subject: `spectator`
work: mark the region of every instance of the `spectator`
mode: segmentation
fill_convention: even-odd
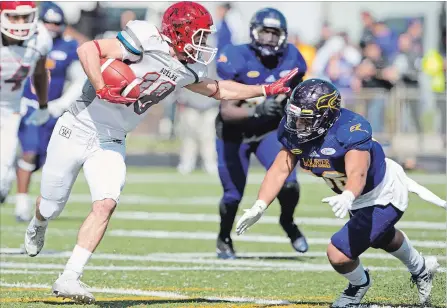
[[[381,93],[374,94],[374,97],[367,102],[367,117],[371,124],[374,132],[383,132],[384,121],[385,99],[384,92],[391,89],[399,77],[397,70],[393,67],[389,65],[383,56],[379,45],[374,42],[368,42],[364,49],[364,58],[356,70],[356,74],[362,82],[362,87],[382,90]]]
[[[398,50],[397,43],[397,37],[393,31],[382,21],[379,21],[374,24],[373,28],[373,32],[374,40],[378,45],[382,51],[383,56],[387,61],[392,62],[397,54]]]
[[[326,68],[326,75],[335,86],[342,91],[347,90],[358,90],[358,85],[357,78],[355,75],[355,65],[346,60],[342,53],[335,53],[330,59]]]
[[[218,6],[216,12],[216,25],[217,31],[216,35],[217,41],[217,46],[218,50],[222,50],[227,44],[238,44],[242,42],[242,37],[240,29],[243,29],[242,23],[242,18],[229,2],[227,2]]]
[[[396,68],[405,87],[409,89],[419,89],[419,78],[421,70],[421,62],[422,58],[417,49],[414,48],[412,37],[407,32],[399,36],[399,53],[394,61],[394,65]],[[407,97],[406,101],[404,102],[405,106],[408,106],[418,133],[421,133],[421,127],[419,119],[421,113],[419,104],[421,95],[418,97]],[[408,125],[407,117],[403,116],[404,124]]]
[[[214,122],[218,112],[218,101],[201,95],[196,94],[188,90],[182,89],[177,101],[181,106],[181,110],[179,114],[178,132],[178,136],[181,142],[180,157],[180,161],[177,170],[182,174],[187,174],[191,172],[195,169],[197,159],[199,152],[201,157],[204,170],[208,173],[213,174],[217,174]]]
[[[362,23],[363,25],[363,29],[362,34],[360,40],[360,44],[359,44],[362,49],[366,46],[366,43],[371,41],[374,39],[373,30],[374,23],[374,19],[371,14],[367,11],[363,11],[361,14]]]
[[[333,34],[329,24],[328,22],[324,22],[321,31],[320,38],[319,42],[315,46],[318,51],[330,38],[331,38]]]
[[[422,38],[423,30],[423,26],[420,19],[414,19],[410,20],[407,32],[411,41],[411,48],[413,53],[419,55],[421,58],[424,52],[423,47],[423,36]]]
[[[296,34],[289,34],[289,42],[294,45],[295,45],[302,55],[306,63],[307,67],[311,68],[316,55],[316,48],[313,46],[305,43],[301,41],[299,35],[295,33]],[[308,74],[307,74],[302,78],[305,79],[309,78]]]
[[[129,21],[134,20],[136,19],[136,15],[134,11],[130,10],[126,10],[122,12],[120,16],[120,29],[124,29],[126,25]],[[119,31],[107,31],[98,37],[102,38],[100,39],[114,38],[117,36],[118,32]]]

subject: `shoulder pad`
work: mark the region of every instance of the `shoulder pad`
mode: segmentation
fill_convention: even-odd
[[[217,73],[220,78],[225,79],[233,79],[243,69],[245,65],[245,61],[241,53],[239,46],[227,45],[219,54],[217,61]]]
[[[352,122],[344,124],[339,127],[336,132],[336,138],[339,143],[347,150],[356,149],[362,150],[369,149],[372,138],[372,130],[371,126],[368,122],[364,121],[352,121]]]
[[[164,38],[158,30],[156,26],[146,21],[137,20],[133,20],[128,22],[124,30],[118,33],[117,37],[130,52],[136,55],[140,54],[144,51],[161,51],[169,54],[169,47]]]

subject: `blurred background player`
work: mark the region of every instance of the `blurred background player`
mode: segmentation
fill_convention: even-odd
[[[47,147],[54,127],[58,118],[63,112],[80,95],[84,79],[84,73],[78,59],[76,51],[78,45],[77,41],[63,35],[66,25],[64,13],[60,7],[50,1],[42,5],[39,14],[39,18],[53,38],[53,47],[46,60],[46,67],[50,72],[50,86],[48,92],[48,109],[51,115],[48,121],[41,126],[27,125],[25,122],[38,106],[36,94],[30,80],[27,80],[23,94],[22,105],[24,115],[19,128],[19,138],[22,149],[22,155],[18,161],[17,178],[16,215],[17,221],[29,221],[31,217],[30,210],[31,206],[28,196],[29,187],[32,173],[42,167],[45,161]],[[64,88],[67,78],[70,86]]]
[[[50,35],[42,25],[38,24],[38,18],[36,4],[31,1],[1,1],[0,6],[0,64],[1,68],[0,73],[0,203],[4,202],[10,189],[15,172],[13,166],[16,155],[18,141],[17,134],[20,123],[20,102],[27,77],[31,75],[38,100],[35,110],[28,119],[29,123],[42,124],[48,119],[47,101],[48,79],[45,67],[46,57],[52,46],[52,41]]]
[[[218,101],[212,98],[206,97],[202,95],[194,93],[188,90],[180,90],[181,94],[177,99],[180,109],[179,113],[178,134],[181,144],[179,155],[179,163],[177,167],[178,172],[182,174],[190,174],[196,167],[197,159],[200,155],[203,170],[209,174],[217,174],[216,154],[215,143],[214,121],[218,111]]]
[[[239,204],[243,196],[251,154],[254,153],[263,166],[268,170],[281,147],[276,137],[276,129],[283,115],[283,109],[286,96],[279,97],[267,98],[256,98],[251,100],[235,101],[222,101],[219,114],[216,119],[216,131],[217,135],[216,146],[218,157],[218,170],[224,193],[219,206],[221,220],[216,249],[218,258],[227,259],[232,259],[236,257],[230,235]],[[295,67],[299,68],[298,73],[291,83],[298,84],[306,72],[306,63],[296,47],[286,42],[288,33],[286,20],[282,13],[272,8],[265,8],[256,12],[250,23],[250,31],[251,43],[239,45],[227,45],[220,54],[217,63],[217,74],[223,79],[230,79],[247,84],[271,83],[279,79]],[[299,188],[295,172],[291,172],[278,197],[281,207],[280,223],[290,240],[294,249],[299,252],[305,252],[308,248],[305,238],[293,220],[294,211],[299,199]]]

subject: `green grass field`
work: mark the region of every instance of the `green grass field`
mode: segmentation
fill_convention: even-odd
[[[222,193],[217,177],[198,173],[182,177],[170,169],[128,169],[128,179],[119,207],[115,213],[105,237],[87,267],[82,280],[92,288],[97,300],[95,307],[328,307],[346,286],[346,281],[332,270],[325,256],[325,248],[331,236],[343,222],[334,218],[329,206],[320,202],[322,198],[332,194],[323,181],[301,174],[301,200],[295,216],[310,243],[310,251],[302,256],[295,253],[278,223],[278,203],[273,204],[260,222],[242,236],[233,236],[235,247],[241,259],[230,261],[218,260],[215,256],[215,243],[218,227],[218,202]],[[14,222],[12,201],[1,208],[0,307],[56,307],[61,306],[78,307],[67,300],[63,301],[52,296],[50,288],[67,261],[76,240],[77,231],[90,208],[90,195],[84,176],[80,175],[65,210],[60,218],[51,222],[47,234],[45,248],[39,256],[31,258],[20,252],[26,225]],[[441,271],[436,277],[432,294],[432,307],[446,307],[446,211],[412,196],[410,205],[400,225],[423,255],[437,255],[441,264]],[[369,249],[362,260],[369,269],[374,283],[363,301],[370,306],[391,306],[416,307],[418,302],[416,288],[411,286],[409,274],[400,263],[382,251]],[[262,170],[254,170],[249,179],[241,209],[250,207],[263,176]],[[416,174],[416,179],[445,199],[445,177]],[[33,184],[33,196],[38,194],[38,177]]]

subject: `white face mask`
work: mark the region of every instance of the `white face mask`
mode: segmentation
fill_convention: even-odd
[[[0,16],[0,29],[3,34],[11,38],[18,40],[25,40],[31,37],[36,32],[37,26],[38,17],[37,12],[37,8],[33,8],[27,5],[28,6],[19,6],[14,10],[2,10]],[[25,23],[15,23],[10,20],[13,16],[17,16],[19,15],[25,17]]]
[[[217,48],[209,47],[211,46],[206,45],[207,39],[209,35],[216,32],[215,26],[212,26],[211,29],[198,29],[192,36],[192,43],[185,44],[184,48],[184,52],[186,53],[188,57],[192,59],[196,62],[201,63],[207,65],[212,62],[217,52]]]

